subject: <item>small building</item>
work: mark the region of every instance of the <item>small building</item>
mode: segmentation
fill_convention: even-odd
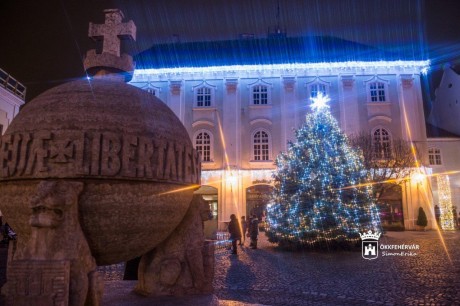
[[[242,216],[256,213],[262,217],[273,185],[272,176],[276,156],[287,148],[287,142],[294,139],[294,130],[301,126],[309,109],[310,99],[321,93],[330,97],[330,108],[345,134],[369,133],[378,148],[386,148],[390,152],[393,139],[411,140],[426,146],[426,135],[420,76],[429,67],[429,61],[422,59],[405,58],[400,54],[391,54],[375,48],[333,37],[314,36],[310,37],[289,37],[284,36],[218,41],[175,43],[155,45],[135,57],[136,67],[131,84],[143,89],[158,97],[174,111],[186,128],[197,150],[202,154],[202,184],[206,186],[203,192],[210,200],[217,216],[216,228],[224,229],[231,213]],[[409,181],[401,185],[403,190],[396,202],[397,210],[402,213],[405,229],[414,229],[419,206],[425,207],[425,211],[432,209],[431,199],[422,195],[422,187],[427,185],[426,179],[422,182]],[[429,214],[429,227],[435,224]],[[381,150],[377,154],[387,154]]]
[[[15,79],[10,75],[6,72],[0,68],[0,136],[4,134],[7,128],[13,119],[18,113],[20,108],[25,102],[26,87]],[[0,210],[0,217],[2,214]]]
[[[21,106],[25,103],[26,87],[6,72],[0,68],[0,135],[4,135],[3,134],[10,123],[17,114]]]
[[[458,135],[460,135],[460,125],[458,121],[460,117],[460,75],[459,73],[460,69],[446,65],[439,85],[435,92],[435,99],[433,102],[432,109],[428,120],[430,124],[451,133]]]

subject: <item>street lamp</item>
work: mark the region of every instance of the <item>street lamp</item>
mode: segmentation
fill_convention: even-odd
[[[416,186],[423,184],[424,181],[426,177],[426,175],[420,171],[417,172],[412,175],[412,180],[418,185]]]

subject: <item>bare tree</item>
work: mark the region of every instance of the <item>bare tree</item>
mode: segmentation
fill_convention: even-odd
[[[402,139],[393,139],[387,148],[379,144],[375,144],[371,135],[366,133],[361,133],[349,137],[352,146],[362,151],[364,159],[364,165],[370,175],[373,186],[374,195],[377,201],[384,194],[390,191],[399,193],[401,191],[400,184],[409,177],[412,172],[418,167],[418,151],[414,144]]]

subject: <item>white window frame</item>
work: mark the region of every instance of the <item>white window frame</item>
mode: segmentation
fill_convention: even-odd
[[[269,90],[268,86],[264,85],[254,85],[256,86],[252,86],[251,91],[252,104],[255,105],[268,105],[269,103],[268,94]]]
[[[442,158],[441,149],[437,147],[430,147],[428,150],[428,156],[429,164],[432,166],[441,166],[442,164]]]
[[[328,87],[326,84],[320,83],[314,83],[309,86],[310,90],[309,91],[309,99],[316,98],[320,92],[323,93],[323,96],[327,96],[328,94]]]
[[[153,96],[157,96],[157,93],[155,88],[149,87],[145,89],[147,90],[146,91],[153,95]]]
[[[272,89],[273,85],[262,80],[260,80],[248,85],[248,86],[250,90],[250,104],[254,106],[262,106],[271,105],[272,103]],[[264,93],[258,92],[255,90],[265,88],[266,92]],[[264,98],[260,97],[263,93],[265,96]],[[266,103],[261,103],[263,99]],[[257,95],[257,100],[256,98]]]
[[[193,87],[192,90],[194,93],[194,107],[197,108],[211,108],[215,106],[215,87],[204,81],[203,82]],[[203,101],[198,101],[199,97],[209,97],[209,105],[205,105],[207,101],[203,99]],[[199,102],[203,103],[203,105],[198,105]],[[207,92],[202,92],[205,91]]]
[[[195,132],[193,139],[194,148],[199,152],[203,152],[203,148],[199,149],[199,145],[201,147],[203,147],[206,145],[210,146],[209,147],[208,152],[209,150],[209,160],[205,160],[205,156],[201,153],[202,163],[212,163],[214,160],[214,143],[213,134],[208,130],[202,129]],[[198,137],[202,134],[207,134],[209,138],[209,143],[198,143]]]
[[[312,81],[306,83],[307,90],[308,96],[308,100],[309,102],[311,98],[316,98],[318,93],[321,91],[322,93],[323,91],[324,96],[328,96],[329,95],[330,87],[330,82],[323,81],[321,78],[317,77]],[[325,90],[319,90],[321,86]]]
[[[162,88],[153,85],[152,83],[146,83],[148,84],[140,88],[148,92],[154,96],[159,97],[160,89]]]
[[[251,138],[251,145],[252,157],[252,161],[260,162],[264,162],[271,161],[272,159],[272,141],[271,134],[268,130],[264,129],[257,129],[252,133]],[[260,137],[258,138],[263,137],[261,133],[266,133],[266,142],[262,142],[263,139],[259,139],[262,141],[260,142],[256,142],[256,137],[260,132]],[[264,155],[266,156],[266,159],[263,159]],[[266,154],[264,154],[264,151],[266,151]]]
[[[389,81],[382,79],[378,77],[375,77],[365,82],[366,86],[367,98],[368,103],[388,103],[390,102],[389,95]]]
[[[380,160],[384,160],[392,158],[392,153],[393,155],[392,148],[393,148],[392,141],[392,136],[390,132],[387,128],[381,127],[377,127],[373,129],[371,134],[372,140],[372,154],[374,159]],[[376,136],[378,136],[378,143],[376,140]],[[378,144],[378,147],[375,146]]]

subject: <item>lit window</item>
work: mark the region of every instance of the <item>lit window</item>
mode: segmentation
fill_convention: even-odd
[[[386,159],[391,158],[391,139],[390,135],[387,130],[383,129],[384,128],[380,128],[376,130],[375,130],[373,134],[373,152],[374,158],[379,159]]]
[[[268,87],[263,85],[257,85],[252,87],[252,100],[254,105],[267,105],[268,103]]]
[[[156,96],[156,92],[154,88],[149,87],[149,88],[146,89],[146,91],[154,96]]]
[[[195,143],[195,148],[200,154],[203,162],[210,162],[211,160],[211,138],[209,133],[205,132],[201,132],[196,136]]]
[[[385,84],[381,82],[373,82],[369,84],[370,96],[370,101],[373,102],[384,102],[386,101]]]
[[[266,161],[270,159],[269,153],[270,149],[270,141],[268,133],[264,131],[258,131],[254,134],[253,141],[253,146],[254,160],[259,161]]]
[[[440,149],[435,148],[431,148],[428,150],[429,164],[432,165],[440,165],[442,164],[441,153]]]
[[[322,84],[314,84],[310,86],[310,98],[317,98],[319,94],[322,94],[322,96],[327,96],[326,85]]]
[[[202,88],[198,88],[196,92],[196,106],[199,107],[210,107],[211,105],[211,88],[207,87],[200,87]]]

